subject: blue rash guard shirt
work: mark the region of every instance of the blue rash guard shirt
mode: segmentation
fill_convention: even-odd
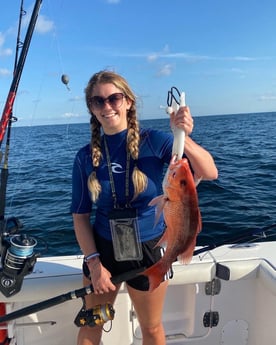
[[[148,178],[146,190],[139,194],[135,200],[131,202],[131,207],[137,208],[140,239],[143,242],[153,239],[162,234],[164,230],[164,221],[162,216],[155,225],[155,206],[148,206],[149,202],[155,197],[163,193],[162,188],[163,172],[164,166],[170,162],[173,142],[173,136],[169,133],[164,132],[152,129],[140,129],[140,136],[139,157],[136,163],[138,167]],[[92,171],[92,167],[90,143],[79,150],[74,160],[72,179],[72,197],[71,212],[79,214],[87,213],[91,213],[92,209],[92,203],[87,185],[88,178]],[[126,192],[125,188],[126,180],[126,164],[127,160],[126,143],[127,129],[114,135],[105,135],[109,153],[117,200],[118,204],[123,208],[126,204]],[[99,198],[96,203],[96,210],[93,230],[106,239],[111,241],[111,234],[108,216],[114,205],[112,194],[105,149],[102,149],[102,157],[99,167],[95,170],[102,189]],[[134,190],[131,177],[134,165],[132,157],[130,163],[129,194],[132,200]],[[103,136],[102,138],[102,147],[104,148]]]

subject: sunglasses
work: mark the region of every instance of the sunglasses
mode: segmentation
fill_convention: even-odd
[[[106,102],[108,102],[111,107],[115,108],[119,108],[122,106],[125,95],[122,93],[114,93],[112,94],[106,98],[105,98],[98,96],[94,96],[89,99],[89,103],[90,107],[96,109],[100,110],[104,108]]]

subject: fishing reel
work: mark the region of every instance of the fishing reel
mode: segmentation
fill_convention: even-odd
[[[101,326],[105,323],[114,319],[115,311],[112,305],[108,303],[101,305],[97,305],[93,308],[86,310],[83,306],[82,308],[79,312],[74,321],[75,325],[78,327],[90,326],[91,327],[97,326]]]
[[[23,233],[19,235],[18,231],[22,226],[17,218],[12,217],[6,220],[5,229],[2,231],[0,245],[1,264],[0,273],[0,290],[4,296],[9,297],[19,292],[21,289],[24,277],[32,272],[38,256],[40,256],[33,251],[37,244],[37,240],[35,238]]]

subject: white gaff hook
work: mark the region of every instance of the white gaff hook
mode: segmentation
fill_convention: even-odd
[[[184,130],[177,127],[173,124],[172,123],[171,128],[174,138],[172,152],[172,156],[177,154],[177,159],[181,159],[183,155],[184,151],[185,141],[185,132]],[[180,96],[180,105],[178,105],[176,101],[172,98],[172,105],[168,107],[167,108],[167,113],[171,115],[173,112],[175,116],[179,108],[179,107],[184,106],[186,105],[185,98],[185,92],[182,92]]]

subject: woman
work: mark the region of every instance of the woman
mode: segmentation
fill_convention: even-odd
[[[158,261],[162,255],[161,248],[154,248],[164,231],[164,223],[162,219],[154,226],[155,218],[155,209],[147,204],[162,191],[163,166],[170,162],[173,142],[173,135],[150,129],[139,129],[136,111],[136,99],[126,80],[116,73],[108,71],[102,71],[92,76],[85,91],[87,107],[91,115],[91,124],[92,136],[91,143],[84,147],[77,153],[73,169],[72,210],[76,238],[84,255],[83,278],[84,287],[92,283],[95,293],[86,296],[86,309],[90,309],[97,304],[114,303],[120,284],[113,286],[110,277],[141,267],[148,267]],[[144,345],[165,345],[165,336],[162,323],[162,309],[168,282],[164,281],[152,293],[148,292],[148,280],[143,274],[126,282],[127,290],[132,301],[140,324]],[[181,107],[172,119],[177,127],[182,128],[186,133],[184,154],[189,160],[195,176],[210,180],[217,178],[217,170],[212,157],[207,151],[195,143],[189,136],[193,129],[193,121],[188,107]],[[101,339],[102,329],[99,325],[95,327],[81,327],[78,338],[78,345],[98,345]],[[92,203],[97,207],[94,224],[90,222]],[[131,232],[124,232],[125,227]]]

